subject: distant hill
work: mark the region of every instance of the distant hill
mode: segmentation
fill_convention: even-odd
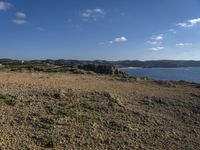
[[[171,67],[200,67],[200,61],[191,61],[175,60],[159,60],[157,61],[120,61],[112,62],[116,65],[118,65],[124,67],[143,67],[147,68],[158,67],[170,68]]]
[[[56,60],[49,59],[45,60],[34,60],[26,61],[7,59],[0,59],[0,64],[5,65],[18,65],[22,64],[22,63],[26,65],[43,64],[50,64],[60,66],[80,65],[94,64],[103,65],[114,65],[120,67],[142,67],[146,68],[159,67],[166,67],[164,68],[171,67],[200,67],[200,61],[196,61],[174,60],[163,60],[145,61],[132,60],[114,61],[97,60],[91,61],[87,60],[81,61],[83,60],[66,60],[62,59]]]

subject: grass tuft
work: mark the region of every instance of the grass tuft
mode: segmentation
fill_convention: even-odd
[[[16,100],[8,96],[1,94],[0,95],[0,103],[4,103],[11,106],[15,106],[16,104]]]

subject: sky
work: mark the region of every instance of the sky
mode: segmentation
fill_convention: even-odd
[[[68,59],[91,60],[158,60],[162,59],[185,60],[200,60],[200,0],[0,0],[0,58],[7,58],[28,60],[33,59]]]

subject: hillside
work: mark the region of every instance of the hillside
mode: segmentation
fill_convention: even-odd
[[[20,72],[0,71],[0,149],[55,149],[59,150],[70,149],[83,149],[90,150],[95,149],[99,150],[106,149],[147,149],[186,149],[195,150],[200,148],[200,94],[200,86],[183,82],[166,82],[137,79],[104,75],[90,74],[49,73],[35,72]]]
[[[53,60],[49,59],[47,60],[35,60],[23,61],[23,65],[33,66],[36,65],[47,65],[47,64],[59,66],[66,66],[85,65],[91,64],[102,65],[112,65],[120,67],[143,67],[147,68],[158,67],[170,68],[171,67],[200,67],[200,61],[195,61],[173,60],[161,60],[147,61],[131,60],[115,61],[97,60],[92,61],[80,60],[66,60],[62,59],[58,60]],[[22,65],[22,61],[18,60],[6,59],[0,59],[0,64],[6,65],[9,66],[18,65]]]

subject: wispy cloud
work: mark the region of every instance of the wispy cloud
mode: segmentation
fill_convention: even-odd
[[[168,31],[174,34],[176,34],[178,32],[174,29],[169,29]]]
[[[39,26],[40,27],[36,27],[37,30],[40,31],[45,31],[45,29],[44,28]]]
[[[0,11],[5,11],[11,8],[12,6],[12,4],[7,2],[1,1],[0,2]]]
[[[29,23],[25,20],[23,19],[14,19],[12,21],[14,24],[21,25]]]
[[[128,39],[124,36],[120,36],[122,37],[118,37],[110,41],[99,43],[102,44],[108,44],[121,43],[128,42]]]
[[[127,42],[129,40],[125,37],[124,36],[116,38],[113,40],[108,42],[111,44],[116,43],[120,43]]]
[[[151,39],[155,41],[159,41],[163,39],[163,37],[164,39],[163,34],[161,34],[157,36],[152,36],[152,38]]]
[[[153,45],[157,45],[162,44],[162,40],[164,39],[164,35],[162,34],[158,35],[153,35],[148,42],[149,44]]]
[[[194,44],[191,43],[177,43],[176,46],[190,46]]]
[[[164,47],[152,47],[154,48],[149,48],[149,50],[154,51],[159,51],[165,49]]]
[[[190,28],[196,26],[194,25],[200,24],[200,18],[195,18],[197,19],[192,19],[185,22],[178,23],[177,26],[186,28]]]
[[[28,23],[27,19],[27,15],[25,13],[21,12],[16,12],[15,15],[16,18],[12,20],[13,23],[17,25],[21,25],[26,24]]]
[[[99,8],[95,8],[97,9],[89,9],[85,10],[82,12],[80,13],[82,14],[80,14],[84,21],[88,21],[91,20],[95,21],[99,18],[104,16],[105,14],[105,12],[101,9]]]
[[[162,44],[162,41],[148,41],[149,44],[153,45],[157,45]]]
[[[149,48],[149,50],[154,51],[159,51],[165,49],[163,48],[165,47],[161,46],[163,42],[162,41],[164,38],[164,34],[159,34],[161,35],[155,35],[151,36],[150,41],[149,39],[148,43],[155,46],[151,48]]]
[[[26,18],[27,17],[25,13],[21,12],[16,12],[15,15],[17,18]]]

